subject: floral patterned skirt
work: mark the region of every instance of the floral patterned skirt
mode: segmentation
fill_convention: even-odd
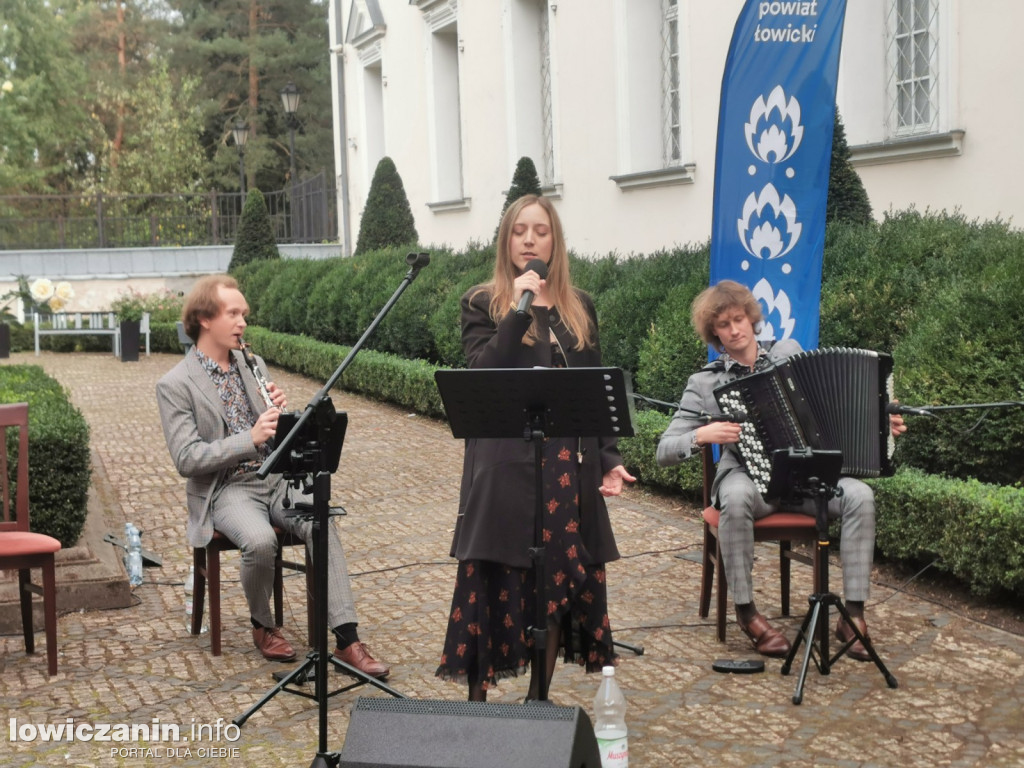
[[[545,509],[543,525],[547,616],[561,627],[560,639],[565,661],[580,663],[590,673],[614,662],[615,656],[607,610],[607,593],[604,564],[586,565],[580,527],[576,454],[568,440],[545,440],[542,469]],[[534,568],[521,569],[490,561],[468,560],[459,563],[446,638],[437,677],[463,682],[480,681],[485,689],[495,686],[498,680],[524,673],[532,661],[534,640],[528,628],[535,625],[536,605]]]

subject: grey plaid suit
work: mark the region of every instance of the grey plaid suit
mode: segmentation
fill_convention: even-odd
[[[753,521],[780,509],[778,504],[767,504],[753,484],[734,445],[723,446],[712,490],[713,503],[720,511],[719,537],[726,577],[735,604],[752,603]],[[845,477],[840,479],[841,496],[830,501],[828,507],[830,517],[842,519],[841,554],[845,600],[862,601],[868,597],[875,536],[875,509],[873,491],[861,481]],[[660,466],[672,466],[691,456],[691,441],[694,431],[704,423],[687,411],[716,413],[720,410],[712,394],[716,387],[738,377],[744,368],[733,361],[727,361],[726,365],[709,365],[689,378],[676,413],[660,439],[657,449],[657,460]],[[800,345],[792,340],[782,340],[768,349],[769,361],[775,362],[801,351]],[[814,515],[814,501],[809,499],[797,507],[786,506],[786,510]]]
[[[162,425],[170,455],[179,473],[186,478],[188,521],[186,535],[189,546],[204,547],[211,539],[215,529],[229,537],[241,551],[241,580],[252,617],[263,626],[274,627],[274,618],[268,602],[272,593],[277,542],[271,525],[294,532],[304,540],[312,553],[312,523],[284,517],[282,503],[287,486],[278,475],[261,479],[254,473],[238,475],[232,471],[242,462],[260,458],[248,432],[231,434],[222,400],[216,386],[193,350],[158,382],[156,390]],[[328,546],[328,620],[331,627],[357,620],[344,552],[334,524],[329,526]],[[254,376],[245,364],[239,351],[233,353],[248,397],[257,415],[266,409]]]

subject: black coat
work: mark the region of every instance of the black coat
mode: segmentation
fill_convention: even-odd
[[[521,568],[530,567],[529,548],[533,546],[536,478],[534,444],[516,437],[511,439],[467,439],[466,444],[458,516],[450,555],[460,560],[477,559],[493,561]],[[511,308],[496,326],[487,313],[491,295],[473,288],[462,297],[462,337],[469,368],[511,368],[550,367],[550,345],[542,341],[530,346],[521,343],[531,319],[519,316]],[[623,463],[614,438],[579,438],[584,460],[580,468],[580,508],[581,530],[588,564],[609,562],[619,558],[605,502],[598,489],[606,472]],[[555,311],[544,308],[532,308],[531,312],[541,339],[549,339],[549,329],[553,331],[564,352],[568,367],[598,367],[601,362],[599,343],[579,351],[573,349],[575,339]],[[578,292],[596,330],[598,322],[592,300],[584,292]]]

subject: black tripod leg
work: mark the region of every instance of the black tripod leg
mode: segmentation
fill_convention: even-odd
[[[792,700],[795,705],[802,704],[803,689],[810,661],[814,652],[813,639],[818,623],[821,606],[821,601],[814,600],[812,608],[804,621],[796,641],[789,655],[793,656],[802,638],[806,643],[805,653],[797,683]],[[788,674],[788,666],[791,659],[787,657],[784,674]]]
[[[837,608],[847,626],[853,630],[855,637],[839,648],[836,655],[836,659],[840,656],[855,642],[859,640],[886,681],[888,687],[895,689],[898,685],[898,681],[889,671],[877,654],[869,638],[862,634],[858,626],[852,619],[845,605],[841,602],[837,602]]]
[[[301,684],[310,679],[310,670],[315,670],[316,662],[316,653],[311,653],[301,665],[285,676],[255,704],[243,714],[232,720],[233,724],[240,727],[256,712],[287,686],[292,683]]]
[[[337,668],[348,675],[356,679],[356,682],[344,689],[345,690],[365,684],[371,685],[386,693],[396,698],[409,698],[392,688],[383,681],[377,678],[367,675],[354,667],[339,660],[335,656],[331,655],[328,660]]]
[[[632,651],[636,655],[641,657],[644,653],[645,648],[641,645],[633,645],[623,642],[617,641],[613,641],[613,647],[617,647]]]

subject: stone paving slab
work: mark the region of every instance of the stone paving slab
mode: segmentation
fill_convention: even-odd
[[[618,676],[627,696],[632,768],[647,766],[1013,766],[1024,765],[1024,646],[1020,637],[965,618],[946,608],[875,584],[868,607],[872,638],[900,687],[890,690],[875,666],[841,659],[826,677],[810,669],[802,705],[791,703],[798,669],[782,677],[780,660],[769,660],[764,675],[720,675],[710,669],[715,658],[752,658],[748,642],[730,622],[725,645],[716,641],[713,621],[697,617],[701,528],[697,511],[669,497],[632,489],[609,505],[623,559],[609,566],[610,612],[617,641],[643,646],[641,657],[623,649]],[[182,585],[192,555],[184,540],[184,485],[167,456],[153,394],[156,380],[180,358],[161,353],[127,365],[106,354],[42,354],[14,354],[10,361],[40,364],[64,385],[92,427],[95,470],[115,490],[109,523],[120,529],[129,519],[144,530],[144,546],[163,557],[163,568],[149,569],[129,608],[64,613],[59,620],[60,674],[48,680],[44,655],[26,656],[19,634],[0,636],[0,697],[5,715],[0,761],[9,766],[309,765],[315,756],[319,738],[317,702],[285,693],[275,696],[236,733],[229,723],[256,704],[273,684],[270,673],[295,667],[263,661],[252,646],[235,554],[225,557],[223,657],[210,656],[208,636],[194,638],[186,633]],[[388,684],[410,698],[462,700],[464,688],[435,679],[456,567],[447,554],[456,508],[462,448],[443,423],[337,391],[334,404],[350,416],[341,466],[332,480],[332,501],[349,512],[338,520],[355,589],[363,639],[394,668]],[[177,727],[178,732],[125,743],[81,739],[45,742],[31,731],[70,723],[82,732],[108,725]],[[599,680],[575,667],[559,666],[550,691],[553,703],[589,709]],[[776,559],[769,545],[759,545],[755,578],[758,604],[773,617],[780,611]],[[365,686],[330,698],[327,748],[340,751],[356,697],[385,694]],[[286,577],[286,626],[294,643],[304,637],[304,580]],[[294,408],[307,403],[322,383],[272,369]],[[795,565],[793,591],[797,615],[778,620],[793,637],[811,586],[810,567]],[[529,679],[506,680],[489,700],[514,703],[523,699]]]

